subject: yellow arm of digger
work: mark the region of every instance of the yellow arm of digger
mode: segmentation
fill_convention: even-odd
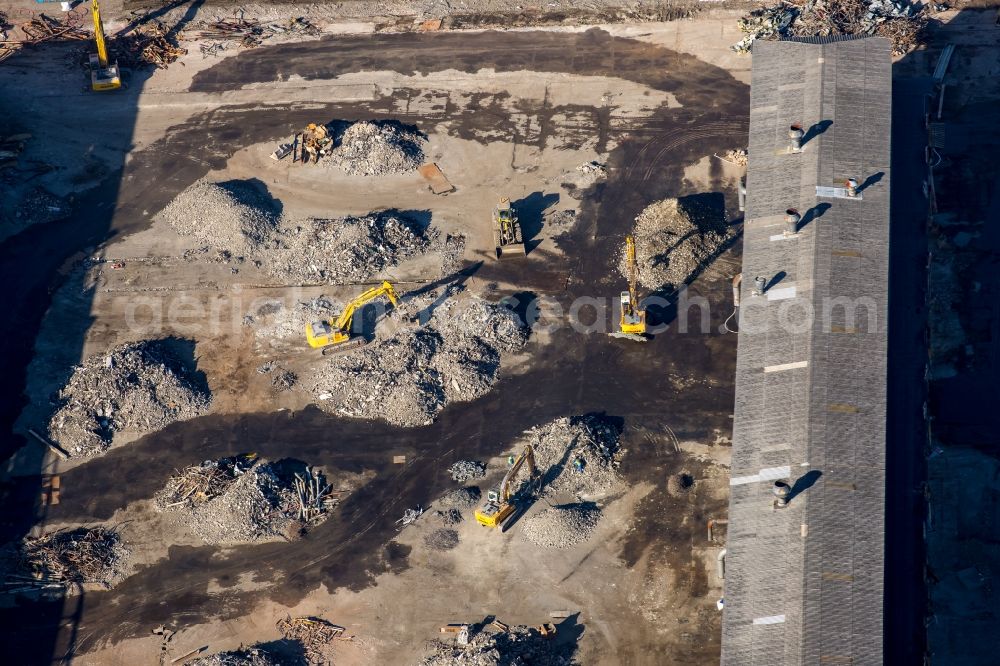
[[[92,0],[92,13],[94,25],[95,39],[100,68],[107,68],[109,60],[106,45],[105,38],[98,0]]]
[[[630,234],[626,239],[626,254],[628,277],[628,282],[630,298],[630,304],[633,308],[637,306],[636,281],[636,251],[634,239]]]
[[[383,282],[381,286],[373,288],[363,293],[348,303],[343,311],[334,324],[334,328],[344,331],[349,331],[355,311],[369,302],[379,297],[385,295],[394,306],[398,305],[398,298],[392,286],[389,282]]]

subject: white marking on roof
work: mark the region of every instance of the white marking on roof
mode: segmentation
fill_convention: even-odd
[[[770,235],[769,240],[773,242],[776,241],[789,240],[798,238],[798,234],[789,234],[781,233],[783,234]]]
[[[732,477],[729,485],[734,486],[789,477],[791,474],[791,469],[788,465],[779,467],[765,468],[761,469],[758,474],[739,477]]]
[[[779,624],[785,622],[785,614],[770,616],[756,618],[752,621],[754,625],[762,625]]]
[[[792,286],[767,290],[766,295],[769,300],[781,300],[796,297],[796,286]]]
[[[796,361],[798,362],[793,362],[768,366],[764,366],[763,371],[766,373],[777,372],[807,367],[808,365],[808,361]]]
[[[847,193],[847,188],[841,187],[816,186],[816,197],[852,199],[853,200],[863,200],[863,195],[860,191],[854,196],[849,196]]]

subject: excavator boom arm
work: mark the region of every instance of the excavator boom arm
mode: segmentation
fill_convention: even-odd
[[[530,443],[505,476],[501,484],[501,489],[500,498],[504,503],[508,503],[513,493],[513,485],[521,468],[527,462],[532,479],[539,473],[534,459],[533,448]]]
[[[626,239],[626,255],[630,301],[630,306],[633,310],[637,308],[636,275],[636,251],[634,239],[630,234]]]
[[[370,289],[352,300],[345,306],[344,310],[333,324],[335,328],[342,331],[346,331],[350,329],[355,311],[369,302],[384,295],[394,306],[398,305],[398,298],[392,286],[389,282],[383,282],[381,286]]]
[[[109,62],[103,26],[101,18],[98,0],[92,0],[92,12],[96,46],[99,63],[101,68],[107,68]]]

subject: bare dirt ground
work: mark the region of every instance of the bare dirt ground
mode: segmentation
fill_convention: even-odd
[[[86,524],[117,525],[132,549],[131,574],[112,590],[85,589],[71,597],[26,601],[37,620],[11,640],[41,660],[73,654],[80,664],[166,663],[202,646],[205,654],[279,638],[274,622],[285,615],[317,615],[347,627],[354,639],[336,644],[337,663],[415,663],[443,624],[497,618],[507,623],[541,624],[555,611],[570,611],[557,639],[575,645],[579,663],[709,663],[718,655],[718,542],[708,542],[707,521],[724,515],[735,339],[716,332],[729,312],[728,281],[739,265],[733,249],[702,270],[691,289],[711,303],[707,330],[698,334],[699,307],[678,315],[670,305],[652,318],[672,326],[641,347],[571,326],[554,311],[581,297],[612,299],[622,286],[614,268],[623,235],[643,206],[662,197],[722,191],[734,221],[737,170],[711,156],[743,145],[750,63],[727,49],[738,37],[733,12],[719,11],[689,21],[537,30],[376,34],[372,25],[342,23],[323,39],[266,46],[219,60],[193,53],[115,96],[79,94],[80,73],[58,61],[72,45],[27,51],[0,64],[0,82],[22,91],[4,110],[41,138],[55,124],[66,143],[36,142],[33,151],[72,170],[88,145],[106,149],[109,178],[78,195],[81,214],[55,228],[38,227],[8,241],[5,257],[20,312],[31,313],[31,295],[51,303],[23,355],[31,354],[17,433],[43,429],[51,397],[76,362],[124,342],[168,335],[194,341],[192,359],[213,393],[212,413],[145,436],[119,432],[109,453],[85,462],[63,461],[31,438],[8,464],[9,488],[9,506],[25,510],[4,529],[13,534]],[[457,299],[514,297],[522,306],[539,296],[549,304],[526,347],[502,363],[500,382],[484,398],[446,408],[433,425],[412,429],[322,414],[304,389],[277,391],[261,366],[270,362],[303,376],[319,358],[296,329],[276,333],[260,306],[277,301],[289,306],[323,295],[342,303],[367,285],[285,285],[251,264],[216,261],[155,216],[175,195],[197,180],[256,179],[291,217],[356,215],[387,208],[422,212],[440,233],[466,236],[461,271],[428,255],[385,271],[405,299],[435,283],[462,283]],[[444,470],[457,459],[489,460],[492,482],[524,429],[564,416],[600,411],[623,423],[622,492],[598,499],[603,515],[592,537],[565,550],[542,551],[519,535],[520,522],[549,507],[540,500],[506,534],[479,527],[466,509],[453,550],[433,550],[424,539],[437,528],[434,500],[455,486]],[[176,468],[250,450],[272,459],[295,458],[358,481],[330,519],[299,540],[230,547],[205,546],[186,528],[156,512],[148,501]],[[427,152],[457,189],[436,197],[417,173],[369,179],[267,158],[271,150],[307,123],[395,118],[427,135]],[[499,195],[512,198],[530,236],[528,257],[513,265],[493,260],[489,214]],[[29,484],[41,475],[60,475],[61,502],[39,506]],[[51,101],[63,96],[88,109],[88,118],[63,116]],[[606,177],[587,183],[576,168],[592,160],[607,165]],[[683,472],[694,481],[689,493],[669,493],[666,480]],[[405,508],[430,508],[412,527],[396,526]],[[149,632],[160,623],[176,631],[169,641]],[[597,311],[603,325],[613,320],[611,311]],[[553,214],[574,211],[571,225]]]

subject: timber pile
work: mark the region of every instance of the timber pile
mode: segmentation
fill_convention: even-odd
[[[193,507],[207,502],[223,494],[239,475],[250,469],[256,462],[256,457],[252,454],[221,459],[217,461],[206,461],[199,465],[190,466],[169,478],[166,486],[154,499],[161,508],[169,508],[183,504]]]
[[[168,32],[162,24],[154,22],[139,27],[127,34],[115,36],[111,44],[111,48],[115,53],[119,66],[134,69],[150,66],[162,69],[174,62],[181,56],[187,54],[187,50],[178,45],[168,37]]]
[[[102,527],[58,531],[35,538],[26,538],[21,545],[19,569],[37,582],[67,584],[75,583],[98,583],[110,588],[121,576],[129,554],[116,531]]]
[[[328,647],[333,641],[342,637],[345,628],[318,618],[304,617],[293,618],[289,616],[277,622],[277,628],[285,639],[299,642],[303,649],[305,661],[309,666],[329,666],[332,662],[326,653]]]
[[[36,44],[57,38],[61,40],[92,40],[92,35],[79,26],[50,17],[45,14],[40,14],[17,26],[26,37],[21,43],[26,44]]]

